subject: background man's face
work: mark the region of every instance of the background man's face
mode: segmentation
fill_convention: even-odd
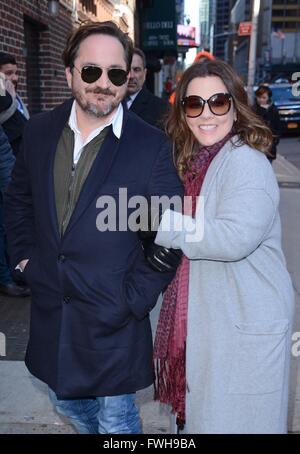
[[[107,71],[112,68],[118,68],[127,70],[124,52],[124,48],[117,38],[111,36],[100,34],[95,34],[88,37],[80,44],[77,56],[74,62],[75,68],[66,68],[66,75],[69,87],[77,102],[83,111],[95,117],[99,118],[109,116],[118,106],[126,94],[127,88],[127,81],[124,85],[116,86],[109,80]],[[83,67],[88,65],[99,66],[103,71],[101,77],[96,81],[90,84],[84,82],[81,78],[80,72]]]
[[[128,88],[127,93],[130,95],[135,93],[141,89],[142,88],[146,78],[147,69],[143,67],[143,62],[142,58],[138,55],[134,53],[131,66],[130,76],[128,84]]]
[[[0,71],[5,74],[5,78],[9,80],[14,84],[16,90],[17,88],[18,78],[17,69],[17,65],[8,63],[0,66]]]

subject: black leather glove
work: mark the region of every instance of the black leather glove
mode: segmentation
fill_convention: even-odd
[[[179,249],[171,249],[158,245],[153,242],[145,241],[147,242],[142,242],[145,255],[147,261],[153,270],[160,272],[172,272],[176,270],[180,263],[182,255],[182,251]]]
[[[147,231],[143,230],[138,231],[139,238],[140,238],[144,252],[146,260],[153,270],[160,272],[172,272],[176,270],[180,263],[183,252],[179,249],[166,248],[162,246],[155,244],[154,242],[157,232],[157,231],[152,229],[153,223],[151,223],[151,212],[149,212],[149,228]]]

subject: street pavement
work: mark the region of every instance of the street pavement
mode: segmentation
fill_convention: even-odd
[[[284,157],[291,163],[297,167],[300,171],[300,136],[286,136],[282,138],[281,139],[278,148],[280,155]]]
[[[17,299],[0,296],[0,331],[6,335],[6,356],[0,356],[0,434],[42,434],[75,433],[69,423],[54,412],[49,402],[47,394],[47,387],[29,374],[23,362],[28,335],[30,302],[29,298]],[[280,154],[273,165],[280,187],[281,195],[280,210],[282,222],[283,238],[283,246],[287,261],[288,268],[292,278],[296,296],[296,314],[294,331],[300,333],[300,170],[292,164]],[[151,387],[137,393],[142,416],[144,433],[149,434],[157,434],[170,433],[169,419],[169,413],[166,408],[153,401],[153,388]],[[292,357],[289,417],[289,431],[300,432],[300,357]],[[153,331],[155,331],[160,305],[159,302],[151,315]],[[286,150],[288,143],[284,139],[280,145],[280,153],[282,148]],[[297,143],[294,154],[297,154]]]

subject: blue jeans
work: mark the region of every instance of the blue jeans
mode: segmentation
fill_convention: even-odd
[[[116,396],[100,397],[92,399],[76,399],[64,400],[58,399],[55,393],[49,387],[49,396],[58,413],[68,417],[78,433],[83,434],[138,434],[142,433],[141,423],[139,413],[135,403],[135,394],[128,394]]]

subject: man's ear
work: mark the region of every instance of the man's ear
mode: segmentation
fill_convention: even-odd
[[[147,68],[145,68],[144,71],[144,82],[142,83],[145,83],[147,74]]]
[[[65,72],[66,78],[67,80],[68,86],[71,90],[72,86],[72,80],[73,76],[72,71],[70,67],[66,67]]]

